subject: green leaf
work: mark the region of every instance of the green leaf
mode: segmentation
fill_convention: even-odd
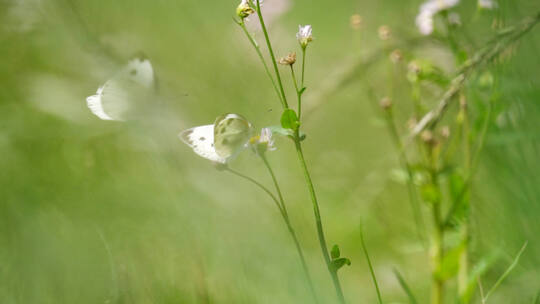
[[[451,227],[455,227],[459,225],[467,216],[469,211],[469,196],[468,185],[464,178],[458,172],[454,172],[449,178],[449,190],[452,203],[452,206],[447,217],[448,219],[446,224]]]
[[[468,58],[468,56],[467,52],[463,50],[459,50],[457,54],[458,61],[460,64],[460,65],[466,62]]]
[[[477,262],[469,274],[469,278],[464,293],[460,294],[460,298],[462,303],[469,303],[471,300],[477,285],[478,285],[478,280],[494,263],[499,253],[495,252],[490,255],[490,256],[482,258],[479,262]]]
[[[483,300],[485,302],[488,298],[498,287],[506,278],[510,273],[517,265],[519,262],[521,256],[525,250],[527,246],[528,242],[525,242],[521,249],[520,250],[517,254],[513,261],[503,274],[501,276],[492,287],[486,294]]]
[[[292,137],[294,136],[294,132],[290,129],[286,129],[280,126],[269,126],[268,128],[272,131],[273,135],[279,135],[288,137]]]
[[[333,246],[331,250],[331,255],[332,259],[336,259],[340,257],[340,250],[338,245],[337,244]]]
[[[390,175],[393,180],[401,184],[405,185],[410,179],[409,173],[404,169],[398,168],[396,168],[391,170]]]
[[[399,273],[397,269],[393,269],[394,273],[400,285],[407,295],[409,299],[410,304],[417,304],[418,302],[415,297],[410,288],[400,273]]]
[[[462,195],[462,192],[465,186],[465,182],[462,176],[457,172],[452,172],[454,173],[450,175],[449,182],[450,195],[452,200],[455,204],[457,202],[461,199]]]
[[[363,227],[361,223],[360,230],[360,235],[362,248],[368,264],[370,271],[371,276],[375,287],[379,304],[383,304],[382,298],[376,276],[369,255],[367,248],[365,244],[363,232]]]
[[[456,247],[451,249],[446,252],[440,267],[437,272],[437,276],[441,279],[445,280],[449,279],[453,277],[457,274],[459,267],[459,262],[461,254],[465,248],[463,243],[461,243]]]
[[[292,129],[293,131],[297,130],[300,124],[297,115],[295,111],[291,109],[286,109],[283,113],[281,117],[281,126],[286,129]]]
[[[332,261],[332,265],[333,265],[335,270],[337,271],[338,270],[345,265],[350,266],[351,264],[351,263],[350,259],[346,258],[337,258],[339,259],[335,259]]]
[[[290,129],[286,129],[280,126],[275,126],[277,125],[273,126],[266,127],[268,128],[272,131],[273,135],[278,135],[288,137],[292,139],[294,138],[294,131]],[[303,141],[306,137],[305,133],[304,133],[300,131],[299,133],[299,137],[300,141]]]
[[[308,87],[302,87],[304,88],[300,89],[298,93],[301,95],[304,93],[307,88]]]
[[[533,303],[531,304],[540,304],[540,290],[539,290],[533,300]]]
[[[435,203],[440,202],[441,198],[441,194],[438,188],[434,185],[430,183],[422,185],[421,188],[421,195],[424,200],[429,203]]]
[[[410,70],[407,74],[407,77],[410,82],[415,83],[421,81],[427,81],[438,85],[442,87],[447,86],[450,81],[442,69],[436,66],[429,60],[416,59],[411,62],[415,68]]]

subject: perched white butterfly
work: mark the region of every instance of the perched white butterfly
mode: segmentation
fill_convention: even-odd
[[[181,132],[178,137],[193,149],[195,153],[205,158],[217,163],[226,164],[229,160],[233,158],[241,151],[246,148],[252,133],[252,125],[243,116],[236,114],[225,114],[218,117],[214,124],[195,127]]]
[[[151,98],[151,94],[156,85],[155,77],[153,67],[148,59],[140,58],[136,58],[129,61],[127,65],[113,77],[106,82],[103,86],[99,87],[95,95],[90,96],[86,99],[88,107],[94,115],[103,120],[115,120],[122,121],[126,119],[133,110],[138,107],[139,109],[143,108],[145,103]]]

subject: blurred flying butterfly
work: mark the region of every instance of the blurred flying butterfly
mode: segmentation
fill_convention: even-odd
[[[181,132],[178,137],[193,149],[196,154],[217,163],[225,164],[246,147],[252,133],[252,125],[243,116],[236,114],[223,114],[216,119],[214,124],[195,127]]]
[[[94,115],[103,120],[112,120],[123,121],[132,116],[136,112],[141,112],[150,98],[156,86],[156,82],[153,68],[149,60],[144,58],[134,58],[113,77],[106,82],[103,86],[99,87],[95,95],[90,96],[86,99],[88,107]]]

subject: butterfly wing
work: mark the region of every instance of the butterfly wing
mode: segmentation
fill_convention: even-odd
[[[103,120],[117,120],[111,116],[109,112],[109,115],[105,110],[102,99],[104,86],[101,87],[97,89],[96,95],[94,95],[87,97],[86,102],[87,100],[87,105],[91,112],[98,117]]]
[[[150,89],[155,86],[155,76],[153,68],[149,60],[142,58],[135,58],[130,60],[127,65],[122,72],[127,78],[136,83],[142,86]]]
[[[97,90],[96,94],[87,98],[87,105],[93,114],[104,120],[115,120],[122,121],[129,117],[129,114],[138,108],[143,108],[143,106],[150,98],[152,89],[155,85],[155,80],[153,68],[149,60],[145,59],[136,58],[129,61],[129,63],[118,73]]]
[[[226,163],[226,158],[221,156],[217,154],[214,145],[214,125],[205,125],[203,126],[195,127],[184,131],[179,134],[179,138],[185,143],[192,148],[195,153],[202,157],[218,163]]]
[[[217,118],[214,124],[214,140],[215,150],[218,155],[224,158],[228,158],[233,157],[244,148],[250,137],[252,132],[252,126],[243,116],[236,114],[224,114]]]

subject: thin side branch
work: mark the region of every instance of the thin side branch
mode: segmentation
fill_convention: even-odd
[[[540,20],[540,13],[532,18],[528,18],[518,25],[503,30],[483,48],[477,52],[473,58],[466,62],[456,77],[452,80],[450,88],[444,93],[438,105],[432,110],[423,116],[411,132],[410,138],[415,137],[427,128],[434,128],[444,115],[449,106],[455,98],[454,98],[464,85],[465,82],[474,70],[491,61],[498,56],[511,45],[532,29]]]

